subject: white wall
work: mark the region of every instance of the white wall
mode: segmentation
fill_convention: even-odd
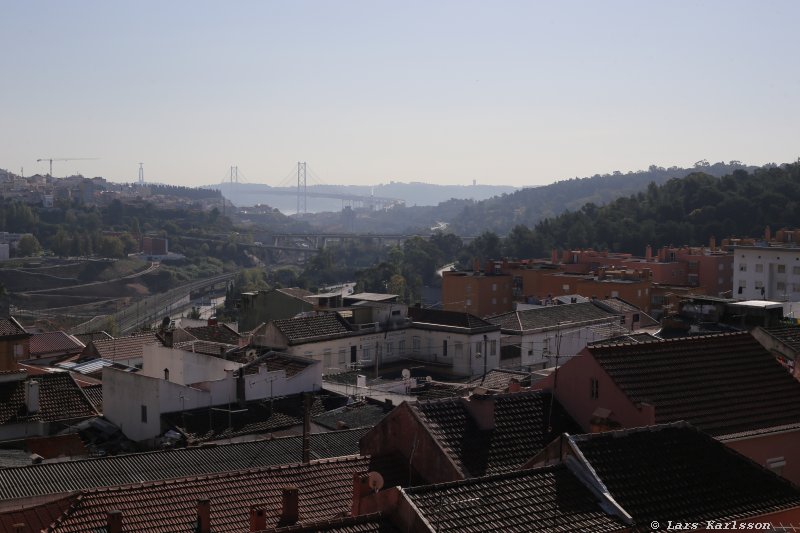
[[[755,300],[800,301],[800,249],[792,250],[783,248],[737,247],[734,249],[733,280],[733,298],[744,300]]]
[[[556,362],[555,358],[557,351],[559,355],[559,365],[565,363],[568,359],[577,354],[589,343],[602,340],[608,337],[607,328],[601,327],[605,324],[619,324],[619,317],[613,317],[608,320],[594,324],[568,328],[564,327],[542,330],[524,335],[503,335],[502,346],[520,346],[521,360],[521,365],[545,368],[555,366]],[[596,328],[591,326],[602,326]]]
[[[243,365],[239,363],[225,360],[218,357],[155,345],[144,346],[142,375],[161,379],[165,377],[165,369],[169,370],[169,381],[183,385],[189,385],[195,383],[219,380],[224,378],[227,370],[234,370]]]

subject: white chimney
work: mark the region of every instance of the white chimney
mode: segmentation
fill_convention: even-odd
[[[26,382],[25,389],[25,402],[28,414],[33,414],[38,412],[40,407],[40,397],[39,382],[34,380],[30,380]]]

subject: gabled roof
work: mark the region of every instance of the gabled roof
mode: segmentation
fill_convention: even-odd
[[[187,332],[199,340],[204,341],[238,346],[240,337],[239,334],[224,324],[195,327],[188,327],[183,329]]]
[[[281,288],[275,289],[275,291],[310,304],[315,303],[313,299],[309,299],[306,297],[313,295],[313,293],[304,289],[296,287],[292,287],[290,288]]]
[[[24,328],[20,325],[18,321],[12,317],[4,317],[0,319],[0,337],[11,336],[25,335],[29,335]]]
[[[362,401],[325,412],[313,418],[313,422],[328,429],[335,430],[346,428],[371,428],[377,424],[386,414],[386,408],[382,405],[377,405],[370,402]]]
[[[479,376],[468,383],[474,387],[480,386],[487,389],[501,392],[505,392],[508,388],[512,380],[516,380],[523,386],[529,386],[531,381],[531,374],[527,372],[516,371],[497,368],[487,372],[485,376]]]
[[[503,532],[510,531],[607,532],[627,529],[626,524],[604,512],[590,490],[563,465],[530,469],[434,485],[403,489],[418,511],[437,532]]]
[[[239,371],[243,370],[247,374],[252,374],[258,372],[259,367],[264,366],[268,372],[283,370],[288,378],[295,376],[317,362],[309,358],[290,355],[283,353],[272,351],[256,358],[243,366]]]
[[[590,302],[582,303],[554,305],[502,314],[487,318],[490,322],[500,325],[503,331],[522,333],[526,331],[558,327],[559,325],[566,328],[572,327],[584,323],[611,319],[616,314],[602,309]]]
[[[658,424],[684,420],[712,435],[717,436],[800,422],[800,384],[748,333],[742,332],[632,344],[592,345],[587,348],[589,352],[615,383],[633,403],[647,402],[655,406],[655,420]]]
[[[701,522],[707,520],[727,521],[760,515],[800,506],[800,490],[784,479],[762,468],[711,437],[683,423],[575,436],[570,438],[614,499],[636,522],[644,526],[655,520],[666,526],[668,520],[675,522]]]
[[[33,334],[30,339],[30,357],[34,358],[52,355],[62,354],[66,355],[80,353],[85,347],[84,343],[73,336],[61,331]]]
[[[795,325],[785,326],[765,328],[760,328],[775,339],[779,341],[795,352],[795,354],[800,353],[800,326]]]
[[[57,494],[79,490],[130,484],[248,469],[298,462],[302,456],[302,435],[212,446],[192,447],[63,462],[44,463],[13,468],[0,469],[0,500]],[[358,440],[367,432],[366,428],[325,433],[310,434],[311,459],[321,459],[358,454]]]
[[[284,335],[290,343],[297,343],[322,337],[332,337],[349,335],[353,328],[337,313],[327,313],[309,317],[299,317],[287,319],[276,320],[272,322],[277,329]]]
[[[113,338],[111,335],[104,331],[98,331],[100,332],[79,333],[72,335],[76,338],[81,341],[84,345],[88,345],[89,342],[96,340],[110,339]]]
[[[87,347],[87,351],[93,347],[98,357],[113,361],[138,357],[142,357],[144,346],[148,345],[161,343],[155,333],[146,333],[131,336],[108,339],[96,340],[92,341]],[[85,349],[84,354],[87,353]]]
[[[255,507],[265,510],[267,525],[272,528],[278,524],[281,509],[282,487],[295,486],[299,493],[299,514],[303,522],[334,518],[351,510],[353,475],[366,469],[369,460],[358,457],[349,457],[288,466],[248,470],[196,478],[186,478],[124,487],[83,491],[64,514],[52,524],[49,530],[55,533],[81,533],[105,530],[107,513],[114,509],[122,512],[123,531],[167,532],[192,531],[196,524],[197,500],[210,499],[211,522],[216,533],[249,531],[249,509]]]
[[[516,469],[541,450],[556,436],[569,428],[578,429],[577,425],[557,402],[553,404],[551,429],[547,429],[552,395],[547,392],[533,391],[497,395],[481,400],[472,399],[468,401],[494,401],[494,415],[495,427],[491,430],[482,430],[467,408],[466,399],[454,398],[418,402],[409,406],[417,415],[432,436],[449,456],[465,477],[474,477]]]
[[[92,405],[75,382],[71,375],[65,372],[49,373],[11,381],[0,382],[0,425],[38,421],[49,422],[93,417],[98,415]],[[26,407],[25,396],[26,383],[33,380],[39,383],[39,411],[29,414]]]
[[[0,533],[18,533],[20,530],[13,527],[18,524],[23,524],[28,527],[20,531],[41,531],[46,530],[48,526],[68,509],[75,499],[75,495],[69,495],[35,507],[35,510],[30,508],[23,508],[7,511],[0,513]]]
[[[492,330],[496,330],[496,325],[469,313],[454,311],[449,311],[416,307],[409,307],[408,311],[408,315],[414,323],[421,323],[462,328],[481,331]]]

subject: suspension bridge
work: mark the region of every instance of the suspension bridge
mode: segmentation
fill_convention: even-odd
[[[384,209],[404,204],[403,200],[395,198],[347,193],[334,186],[326,184],[314,174],[305,162],[298,162],[296,167],[274,187],[266,184],[250,182],[236,166],[230,167],[230,174],[223,177],[219,186],[223,196],[229,198],[235,195],[249,196],[260,195],[296,196],[296,214],[308,213],[308,198],[319,198],[341,200],[343,209],[348,206],[353,208]]]

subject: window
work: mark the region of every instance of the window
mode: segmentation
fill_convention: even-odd
[[[492,305],[496,305],[497,302],[496,298],[492,298],[491,301]]]
[[[746,272],[747,270],[747,264],[745,263],[740,263],[739,267],[739,271],[742,272]]]
[[[800,292],[800,284],[795,284],[797,283],[793,284],[792,285],[792,292],[796,293]]]
[[[344,348],[340,348],[338,354],[338,362],[340,367],[346,365],[347,361],[346,360],[346,349]]]
[[[640,314],[638,313],[634,313],[632,317],[632,323],[635,323],[640,322]]]
[[[472,303],[470,298],[467,298],[465,304],[466,302],[466,306],[471,306],[472,304]]]
[[[164,374],[164,379],[165,381],[169,381],[169,370],[170,369],[166,368],[163,370]]]
[[[332,350],[328,348],[323,351],[323,371],[325,371],[333,366],[332,355]]]
[[[724,264],[720,263],[718,266],[718,270],[721,271],[723,270],[724,266]]]
[[[611,291],[611,297],[615,297],[613,298],[619,297],[619,292],[617,291]]]
[[[401,313],[401,311],[399,310],[393,310],[391,313],[392,316],[399,316]]]
[[[483,354],[482,343],[481,341],[477,341],[476,343],[475,341],[475,354]]]
[[[465,288],[466,292],[471,292],[471,285],[467,284]]]
[[[463,344],[460,342],[456,342],[455,345],[455,352],[454,356],[458,358],[462,357],[463,355]]]
[[[570,289],[570,285],[568,284],[563,284],[562,286],[562,290],[567,291],[571,290]]]
[[[763,271],[763,264],[759,263],[755,265],[755,272],[758,273],[762,273]]]
[[[496,340],[493,340],[489,341],[489,355],[491,356],[495,356],[497,352],[497,342]]]
[[[142,423],[147,423],[147,406],[145,405],[141,405],[141,412],[140,414]]]
[[[447,356],[447,352],[448,346],[447,340],[443,340],[442,350],[442,354],[443,356]]]
[[[778,291],[785,292],[786,290],[786,283],[784,282],[777,282],[776,285],[776,290]]]
[[[362,356],[365,361],[370,361],[371,359],[371,351],[369,346],[365,345],[364,344],[362,352]]]
[[[385,351],[387,356],[391,356],[393,353],[393,342],[389,341],[387,342],[386,343],[386,347]]]
[[[496,292],[497,288],[497,284],[495,283],[493,283],[492,286],[492,291],[495,292]]]
[[[24,355],[24,348],[22,344],[15,344],[14,347],[14,354],[16,357],[20,357]]]
[[[420,337],[416,336],[412,338],[412,348],[414,352],[419,352],[421,348],[421,341]]]
[[[595,378],[591,378],[590,383],[590,397],[593,399],[598,399],[599,397],[599,384],[597,379]]]
[[[755,288],[758,289],[762,289],[763,287],[763,282],[761,281],[755,281]]]
[[[398,351],[399,351],[401,355],[405,353],[405,349],[406,341],[404,340],[400,340],[398,343]]]
[[[746,280],[742,279],[740,279],[739,282],[739,287],[741,288],[745,288],[746,286]]]
[[[784,264],[778,264],[777,267],[777,273],[782,274],[786,272],[786,265]]]

